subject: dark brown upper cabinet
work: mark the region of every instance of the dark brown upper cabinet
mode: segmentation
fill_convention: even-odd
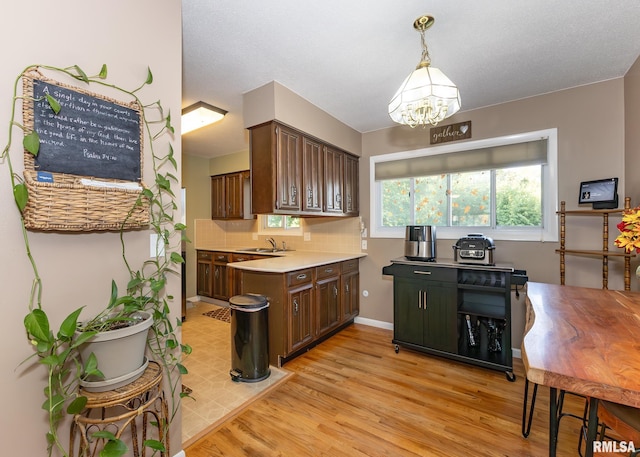
[[[305,216],[355,216],[359,215],[358,196],[358,157],[288,126],[273,121],[250,128],[251,186],[251,213],[256,214],[281,214]]]
[[[226,174],[211,176],[211,219],[242,219],[246,217],[245,198],[245,193],[244,189],[246,180],[249,178],[249,170]]]

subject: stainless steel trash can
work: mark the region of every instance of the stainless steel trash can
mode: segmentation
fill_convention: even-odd
[[[231,312],[231,366],[230,375],[233,381],[240,382],[256,382],[266,379],[270,374],[268,348],[268,302],[265,296],[254,294],[232,296],[229,300]]]

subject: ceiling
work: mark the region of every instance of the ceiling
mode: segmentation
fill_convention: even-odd
[[[287,0],[183,0],[183,108],[199,100],[226,109],[230,113],[219,123],[182,136],[182,153],[204,157],[215,157],[248,149],[248,135],[243,125],[242,95],[275,80],[360,133],[394,126],[387,113],[388,102],[403,80],[417,65],[421,55],[420,34],[413,29],[413,20],[425,14],[435,16],[435,24],[425,33],[433,67],[439,68],[459,87],[464,111],[601,81],[622,77],[640,55],[640,2],[636,0],[619,0],[613,3],[605,0],[467,0],[446,1],[424,0],[333,0],[313,1]]]

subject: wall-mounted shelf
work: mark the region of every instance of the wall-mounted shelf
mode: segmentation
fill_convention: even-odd
[[[560,254],[560,281],[561,285],[565,285],[565,255],[582,255],[602,257],[602,289],[608,289],[608,263],[609,257],[624,257],[624,290],[630,290],[630,259],[636,254],[626,254],[624,250],[614,251],[609,251],[609,214],[622,214],[623,209],[569,210],[565,210],[565,201],[561,201],[561,210],[556,212],[560,217],[560,248],[555,251]],[[600,216],[602,219],[602,250],[575,249],[566,249],[566,216],[575,216]],[[630,197],[625,197],[624,209],[630,209]]]

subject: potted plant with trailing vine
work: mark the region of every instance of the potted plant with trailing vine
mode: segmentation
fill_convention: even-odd
[[[29,296],[29,308],[24,320],[25,331],[35,354],[24,363],[36,362],[47,370],[47,384],[44,389],[45,400],[42,406],[48,416],[49,428],[46,437],[50,456],[55,448],[63,457],[70,454],[59,434],[59,427],[66,414],[73,415],[83,412],[87,399],[78,386],[83,379],[102,377],[99,361],[93,353],[81,360],[80,349],[107,325],[116,322],[132,322],[136,314],[142,312],[150,313],[153,321],[145,344],[152,358],[163,366],[163,373],[170,390],[168,394],[170,406],[168,423],[164,424],[166,435],[170,423],[176,414],[182,397],[180,375],[187,372],[182,363],[183,357],[191,353],[191,348],[179,342],[176,333],[182,319],[171,317],[169,304],[173,297],[166,294],[166,286],[169,275],[178,273],[178,267],[184,260],[178,251],[185,225],[174,221],[175,201],[176,197],[170,185],[179,181],[173,173],[178,168],[170,141],[166,151],[158,151],[155,146],[156,140],[166,135],[174,136],[170,113],[165,113],[160,101],[145,106],[137,96],[140,90],[154,81],[149,69],[145,81],[137,88],[128,90],[108,82],[106,65],[94,76],[89,76],[78,66],[62,68],[51,66],[36,65],[28,67],[17,76],[13,90],[13,101],[7,143],[0,156],[0,161],[8,165],[13,194],[19,214],[26,253],[33,271],[33,282]],[[10,155],[14,130],[23,129],[23,149],[34,155],[38,155],[40,140],[35,129],[29,131],[15,119],[17,104],[25,97],[18,94],[19,82],[32,69],[41,69],[54,74],[64,75],[87,85],[108,87],[131,98],[141,106],[142,127],[149,142],[152,169],[155,183],[141,191],[127,217],[145,202],[149,205],[149,228],[158,236],[157,255],[136,268],[129,263],[124,235],[126,218],[120,231],[123,262],[130,276],[125,295],[119,295],[116,283],[112,281],[110,298],[104,310],[93,319],[81,321],[82,307],[75,310],[65,318],[57,331],[51,328],[49,318],[41,298],[43,285],[29,241],[29,231],[25,223],[24,212],[29,200],[29,192],[22,177],[14,171]],[[93,438],[103,440],[104,445],[100,457],[119,457],[127,452],[126,445],[107,430],[94,433]],[[60,103],[48,93],[45,100],[56,115],[61,110]],[[157,451],[165,449],[163,443],[148,439],[144,445]]]

